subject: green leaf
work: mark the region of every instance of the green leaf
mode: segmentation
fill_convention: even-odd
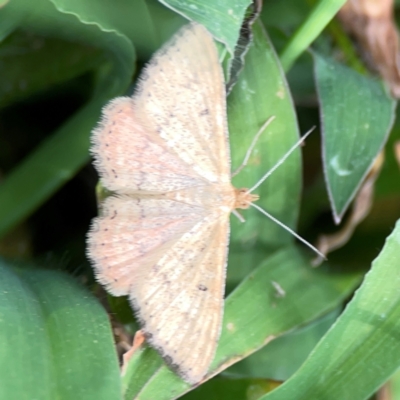
[[[322,337],[328,330],[340,313],[339,308],[304,327],[295,330],[281,336],[274,340],[266,346],[255,353],[229,368],[226,372],[238,377],[261,378],[266,378],[278,381],[285,381],[299,368]]]
[[[0,194],[0,236],[4,234],[18,223],[29,215],[75,174],[89,160],[89,136],[99,117],[101,108],[106,100],[124,91],[128,86],[134,64],[134,53],[132,45],[126,37],[118,31],[118,25],[110,31],[110,24],[104,22],[98,14],[96,24],[85,22],[85,14],[79,15],[83,9],[87,12],[85,2],[77,4],[73,14],[71,10],[64,12],[61,8],[62,1],[53,1],[59,9],[50,2],[42,0],[34,3],[27,0],[14,0],[0,10],[0,20],[5,16],[20,21],[20,26],[39,35],[57,37],[87,45],[98,47],[102,52],[95,51],[96,55],[103,53],[105,61],[96,67],[97,80],[92,99],[59,129],[43,142],[21,163],[12,171],[2,183]],[[28,53],[22,60],[20,56],[18,64],[23,64],[18,75],[20,80],[27,76],[27,82],[34,80],[36,88],[47,85],[49,71],[40,56],[47,51]],[[39,61],[42,66],[41,70],[32,76],[31,71]],[[74,69],[87,68],[89,62],[83,57],[84,66],[75,65]],[[72,75],[68,71],[61,75],[62,79]],[[52,62],[49,67],[57,69],[57,62]],[[75,57],[82,53],[78,50]],[[102,16],[106,19],[105,11]]]
[[[130,0],[115,0],[111,3],[94,0],[86,0],[83,2],[80,0],[51,0],[61,12],[75,15],[83,24],[99,24],[104,33],[109,32],[117,37],[120,36],[119,40],[124,42],[127,38],[135,47],[138,57],[143,57],[148,58],[160,45],[159,31],[161,30],[156,21],[154,21],[150,10],[151,4],[144,0],[128,1]],[[116,55],[124,58],[131,55],[120,49],[116,50]]]
[[[188,0],[184,1],[178,0],[160,0],[161,3],[188,18],[188,19],[196,21],[202,24],[214,35],[216,39],[224,43],[227,48],[229,53],[233,55],[236,44],[238,40],[243,20],[247,9],[251,5],[251,0],[220,0],[216,2],[213,0],[201,1]]]
[[[294,247],[290,246],[266,259],[253,273],[251,273],[225,301],[225,311],[222,332],[215,358],[210,369],[210,376],[218,373],[234,363],[254,352],[276,337],[294,328],[307,323],[335,308],[351,291],[360,278],[358,274],[331,274],[321,269],[312,269],[306,259]],[[125,399],[137,398],[140,392],[140,399],[170,399],[189,391],[190,387],[164,365],[159,355],[153,349],[143,348],[135,353],[129,362],[123,380]],[[272,282],[277,282],[286,291],[286,297],[279,298]]]
[[[315,77],[319,97],[323,136],[323,155],[324,171],[335,222],[339,223],[378,154],[384,146],[393,123],[396,102],[389,97],[381,83],[371,78],[362,75],[340,64],[333,60],[314,53]]]
[[[355,399],[360,400],[369,398],[400,366],[400,349],[398,335],[400,328],[400,277],[399,273],[400,265],[399,257],[400,251],[400,221],[398,221],[394,230],[387,239],[384,247],[379,256],[373,261],[371,271],[366,275],[363,283],[343,313],[314,350],[308,359],[293,377],[275,391],[262,398],[266,400],[324,398],[335,399]]]
[[[28,98],[36,93],[39,93],[78,77],[94,69],[100,63],[104,63],[104,52],[94,47],[53,38],[46,37],[29,32],[18,30],[4,40],[0,47],[0,59],[3,64],[2,69],[2,78],[0,82],[0,108]],[[16,48],[22,48],[26,51],[12,51]],[[44,71],[43,65],[44,61],[46,66]]]
[[[233,178],[233,183],[236,188],[251,187],[282,158],[291,146],[297,141],[299,136],[297,122],[293,104],[284,75],[272,46],[261,24],[256,22],[253,26],[254,38],[246,56],[244,69],[228,98],[228,116],[232,157],[232,171],[236,170],[241,164],[252,141],[263,124],[271,117],[276,117],[261,135],[246,168]],[[301,178],[300,150],[296,150],[254,193],[260,195],[260,200],[256,203],[284,224],[294,229],[297,221],[300,200]],[[247,222],[243,225],[235,216],[231,216],[232,232],[232,243],[240,243],[248,245],[258,240],[272,247],[287,243],[293,239],[289,233],[253,208],[242,212]]]
[[[121,398],[121,392],[118,361],[116,355],[108,317],[105,311],[93,297],[72,279],[62,273],[44,270],[24,269],[11,269],[4,261],[0,261],[0,333],[2,345],[0,349],[0,373],[2,381],[0,388],[0,398],[25,400],[38,399],[43,400],[63,399],[107,400]]]

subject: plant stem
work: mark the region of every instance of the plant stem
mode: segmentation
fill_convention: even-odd
[[[281,63],[285,72],[288,72],[296,60],[309,46],[318,36],[327,25],[333,18],[346,1],[347,0],[321,0],[315,6],[308,17],[299,28],[298,28],[280,54]]]

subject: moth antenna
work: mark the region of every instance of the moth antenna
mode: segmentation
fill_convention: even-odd
[[[326,259],[325,255],[320,252],[319,250],[304,239],[294,231],[290,228],[281,222],[266,211],[264,209],[253,203],[249,203],[249,205],[255,208],[270,219],[279,225],[283,228],[290,233],[304,244],[325,260],[327,260]]]
[[[278,167],[283,164],[286,160],[305,140],[311,133],[315,128],[315,126],[314,126],[297,141],[287,152],[266,174],[251,188],[247,191],[248,193],[252,192],[262,184]]]
[[[271,116],[262,126],[254,137],[251,144],[248,149],[246,153],[245,157],[242,163],[231,176],[232,177],[233,177],[239,173],[247,164],[253,150],[259,138],[266,128],[275,118],[275,116]]]

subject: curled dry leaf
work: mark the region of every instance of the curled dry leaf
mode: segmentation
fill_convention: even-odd
[[[333,234],[323,234],[319,236],[316,246],[321,253],[325,255],[345,245],[349,240],[358,224],[364,220],[369,213],[373,202],[374,187],[376,179],[379,175],[384,159],[384,155],[382,151],[376,159],[371,169],[359,191],[355,199],[351,213],[343,227],[337,232]],[[313,260],[313,266],[319,266],[324,259],[319,256]]]
[[[394,97],[400,98],[400,70],[399,47],[399,38],[393,16],[393,0],[348,0],[340,11],[338,15],[345,29],[353,35],[359,44],[364,56],[370,67],[379,73],[388,84]]]

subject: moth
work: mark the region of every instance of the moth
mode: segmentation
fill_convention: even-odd
[[[230,229],[229,215],[236,210],[248,208],[258,197],[246,189],[237,189],[231,185],[231,168],[224,77],[212,36],[201,24],[191,23],[178,32],[171,41],[155,54],[143,72],[133,96],[116,98],[104,108],[101,121],[93,132],[91,152],[103,186],[114,193],[103,202],[101,216],[95,218],[88,234],[88,256],[94,267],[97,279],[115,296],[127,295],[147,340],[185,381],[195,385],[204,378],[214,357],[220,335],[223,313],[225,280]]]

